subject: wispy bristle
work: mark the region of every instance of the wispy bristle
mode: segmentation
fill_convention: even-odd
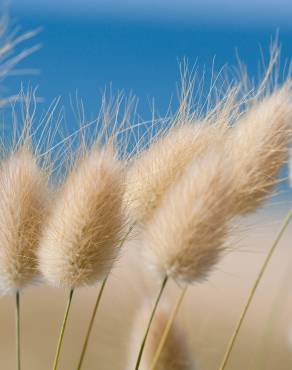
[[[175,279],[190,282],[196,281],[205,277],[218,260],[224,246],[228,228],[228,222],[231,216],[231,190],[229,180],[229,168],[217,154],[212,152],[209,155],[194,161],[184,174],[167,193],[160,207],[145,226],[144,243],[145,256],[150,265],[163,276],[167,275]]]
[[[183,125],[170,129],[168,133],[163,136],[150,146],[150,148],[144,152],[137,158],[129,169],[127,176],[126,196],[125,197],[129,211],[133,221],[146,221],[151,218],[155,210],[159,207],[166,192],[173,183],[177,180],[194,157],[198,157],[208,149],[210,145],[215,146],[222,137],[224,130],[223,125],[218,126],[209,124],[205,122],[193,124],[187,123]]]
[[[291,139],[292,129],[292,96],[290,83],[287,83],[283,88],[279,89],[261,101],[256,101],[252,107],[245,113],[231,133],[227,147],[228,154],[232,158],[234,171],[233,175],[234,183],[234,194],[236,194],[235,205],[235,212],[243,214],[255,210],[270,193],[273,187],[277,182],[277,176],[280,170],[288,158],[288,146]]]
[[[37,275],[37,271],[36,250],[38,246],[40,237],[40,231],[47,206],[48,193],[47,182],[47,176],[42,172],[38,166],[35,158],[28,148],[22,147],[1,163],[0,173],[0,290],[3,292],[12,292],[22,288],[33,281]]]
[[[1,83],[14,72],[16,66],[21,62],[39,49],[41,45],[35,45],[28,47],[23,47],[24,43],[33,38],[39,33],[39,29],[33,30],[23,33],[19,33],[18,27],[11,27],[13,24],[2,2],[0,6],[1,10],[0,17],[0,79]],[[2,90],[0,96],[0,108],[13,102],[13,103],[19,100],[20,97],[16,94],[11,96],[2,96]],[[18,70],[18,75],[21,71],[23,74],[35,72],[31,68]]]
[[[194,360],[185,334],[177,322],[174,322],[170,330],[157,364],[155,370],[194,370],[196,369]],[[164,331],[168,321],[169,313],[167,309],[162,308],[157,311],[151,327],[139,369],[142,370],[149,370]],[[139,312],[138,314],[132,330],[132,341],[130,351],[136,354],[136,345],[140,343],[141,339],[140,337],[145,329],[145,324],[147,319],[148,305],[146,305]]]
[[[55,199],[49,220],[44,228],[39,255],[40,269],[47,281],[54,285],[68,287],[73,287],[93,283],[104,278],[111,268],[117,256],[118,250],[117,246],[120,239],[124,221],[122,210],[123,184],[122,166],[110,148],[101,150],[96,146],[78,162],[69,175],[65,183],[61,188]]]

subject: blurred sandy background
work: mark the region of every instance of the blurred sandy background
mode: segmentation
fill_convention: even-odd
[[[228,340],[256,275],[284,217],[292,204],[291,199],[286,198],[268,205],[254,216],[238,221],[234,234],[234,250],[226,255],[207,281],[188,290],[186,298],[180,311],[178,319],[189,341],[200,370],[212,370],[218,367]],[[231,358],[228,369],[271,370],[291,370],[292,358],[292,301],[291,284],[292,272],[291,225],[281,241],[257,293]],[[133,239],[127,246],[110,279],[97,317],[83,370],[126,370],[129,351],[129,338],[134,317],[145,300],[151,303],[159,287],[156,280],[144,265],[139,256],[139,246]],[[51,368],[59,329],[65,306],[66,292],[46,287],[34,287],[27,290],[22,300],[22,341],[23,369],[40,370]],[[74,299],[59,370],[75,369],[77,363],[82,341],[97,291],[97,287],[77,290]],[[14,369],[14,302],[13,297],[1,298],[0,311],[0,327],[1,369]],[[166,292],[162,305],[170,305],[175,301],[178,291],[177,285],[171,283]]]

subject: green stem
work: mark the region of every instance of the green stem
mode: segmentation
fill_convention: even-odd
[[[62,345],[65,331],[69,313],[71,305],[74,290],[73,287],[70,291],[69,295],[66,309],[62,325],[58,341],[55,357],[54,361],[53,370],[57,370]]]
[[[166,342],[171,328],[174,322],[185,295],[185,294],[187,290],[187,284],[181,291],[179,296],[173,309],[171,313],[166,326],[164,330],[157,349],[154,356],[150,369],[150,370],[154,370],[157,366],[159,358],[163,350],[164,346]]]
[[[168,281],[168,277],[166,276],[163,281],[157,297],[153,308],[151,314],[150,318],[147,325],[139,352],[135,368],[135,370],[138,370],[139,368],[142,357],[146,342],[150,329],[151,325],[155,315],[158,305],[166,285],[167,281]]]
[[[85,355],[87,349],[88,343],[91,333],[96,315],[97,311],[107,280],[107,278],[105,278],[103,282],[96,300],[95,304],[90,321],[86,336],[81,354],[78,366],[78,370],[80,370],[82,366]]]
[[[218,370],[223,370],[225,369],[233,348],[238,335],[246,315],[263,275],[279,242],[283,235],[292,217],[292,209],[287,216],[276,237],[273,243],[263,264],[251,290],[246,303],[241,314],[238,322],[236,326],[225,353],[221,364]]]
[[[16,292],[16,366],[17,370],[21,370],[21,355],[20,336],[20,293],[18,289]]]
[[[98,308],[101,300],[104,289],[108,279],[108,275],[104,280],[101,287],[96,300],[95,304],[89,324],[82,351],[80,357],[77,370],[81,370],[84,359],[88,345],[88,344],[93,326]],[[127,239],[133,229],[135,225],[136,224],[132,224],[129,228],[127,232],[122,239],[119,245],[120,250]]]

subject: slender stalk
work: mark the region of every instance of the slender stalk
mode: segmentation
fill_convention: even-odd
[[[279,242],[291,220],[292,216],[292,210],[290,210],[277,235],[273,243],[263,264],[251,290],[247,300],[231,338],[221,364],[218,370],[223,370],[225,369],[231,353],[238,335],[246,315],[263,275]]]
[[[84,343],[82,351],[80,357],[78,365],[78,370],[80,370],[82,366],[85,355],[87,349],[88,343],[90,337],[94,322],[97,311],[107,280],[107,278],[105,278],[103,282],[99,291],[92,314],[88,328]]]
[[[108,279],[108,275],[104,280],[98,294],[92,314],[89,324],[85,339],[80,357],[77,370],[81,370],[86,352],[88,345],[88,344],[92,330],[96,315],[102,296],[104,289]],[[122,248],[123,245],[127,239],[133,229],[135,225],[136,224],[132,224],[129,228],[127,232],[122,239],[119,245],[119,248]]]
[[[156,367],[158,363],[158,361],[163,349],[168,337],[171,328],[174,322],[185,295],[187,290],[187,284],[181,291],[174,307],[171,313],[166,326],[164,330],[157,349],[154,356],[150,369],[150,370],[154,370]]]
[[[161,289],[160,287],[159,293],[157,297],[153,308],[151,314],[150,318],[147,325],[139,352],[135,368],[135,370],[138,370],[139,368],[142,357],[146,342],[150,329],[151,325],[155,315],[158,305],[166,285],[167,281],[168,281],[168,277],[166,276],[162,282]]]
[[[65,331],[69,313],[72,301],[73,293],[74,293],[74,289],[72,288],[69,293],[69,295],[66,309],[62,325],[58,341],[55,357],[54,361],[53,370],[57,370],[62,345]]]
[[[20,336],[20,293],[18,289],[16,292],[16,368],[17,370],[21,370],[21,355]]]
[[[266,369],[273,355],[268,349],[270,342],[269,342],[273,337],[275,332],[275,328],[278,323],[278,319],[283,311],[283,308],[290,297],[290,295],[286,292],[290,292],[291,286],[290,278],[291,274],[292,259],[290,258],[286,268],[276,293],[270,306],[271,307],[269,315],[266,320],[267,324],[264,329],[261,333],[261,337],[258,343],[258,347],[255,351],[256,354],[257,352],[255,368],[260,369]]]

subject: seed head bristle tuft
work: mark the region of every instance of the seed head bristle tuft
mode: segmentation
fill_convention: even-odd
[[[234,194],[236,195],[234,211],[239,214],[244,214],[255,210],[270,194],[274,186],[278,181],[277,177],[280,170],[288,158],[289,143],[291,142],[292,128],[292,96],[290,82],[271,94],[265,97],[260,101],[255,101],[231,131],[227,143],[227,151],[226,155],[231,157],[233,170],[234,190]]]
[[[145,151],[141,153],[134,161],[128,171],[127,176],[125,202],[129,209],[130,216],[134,221],[144,222],[150,219],[154,212],[160,205],[165,194],[171,185],[181,176],[184,171],[186,166],[196,157],[200,157],[210,146],[216,146],[222,139],[226,130],[224,126],[211,125],[206,122],[199,122],[197,123],[187,123],[172,128],[155,142]]]
[[[95,145],[84,157],[80,159],[69,174],[65,182],[56,195],[48,222],[45,226],[42,237],[39,255],[40,270],[47,281],[53,285],[67,287],[74,287],[91,284],[106,277],[118,255],[118,246],[124,227],[124,217],[122,205],[124,186],[122,164],[116,159],[114,151],[109,147],[101,149]]]
[[[41,228],[47,207],[48,197],[47,175],[38,167],[36,158],[27,147],[21,147],[1,163],[0,172],[0,290],[5,293],[21,289],[34,280],[38,276],[36,253],[39,243]]]

